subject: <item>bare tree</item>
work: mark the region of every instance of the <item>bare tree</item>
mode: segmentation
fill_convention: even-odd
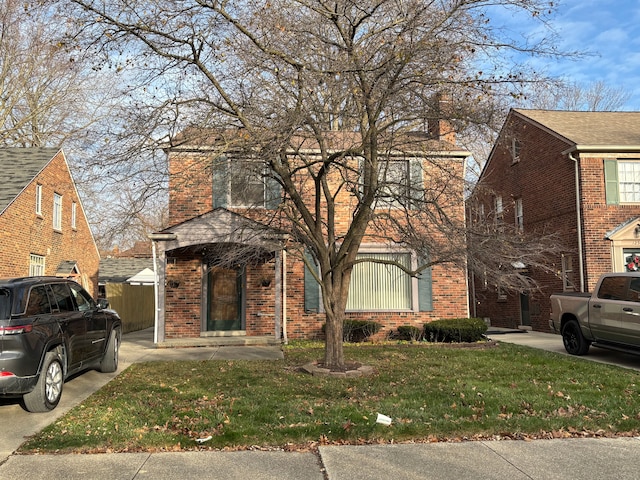
[[[505,31],[489,22],[490,8],[512,8],[543,21],[554,2],[531,0],[407,0],[276,0],[269,2],[202,0],[72,0],[81,10],[77,39],[85,38],[96,55],[117,67],[137,69],[146,94],[136,97],[136,113],[146,115],[145,124],[135,123],[134,129],[149,127],[141,138],[167,141],[190,125],[226,132],[230,128],[242,129],[245,142],[232,141],[235,152],[244,150],[267,168],[267,176],[280,184],[285,197],[273,220],[310,253],[318,266],[326,319],[325,365],[343,366],[342,333],[351,273],[355,263],[377,259],[357,257],[364,237],[403,244],[425,254],[413,275],[438,262],[459,262],[464,256],[464,225],[460,224],[461,193],[458,188],[461,172],[449,169],[431,155],[425,133],[429,120],[442,116],[441,102],[433,102],[436,92],[452,99],[445,113],[459,130],[479,120],[478,104],[495,94],[538,78],[503,64],[498,52],[510,49],[530,55],[557,55],[550,37],[533,45],[505,37]],[[429,185],[407,187],[407,179],[395,171],[391,161],[392,152],[419,152],[428,171]],[[351,221],[347,226],[337,223],[337,206],[341,195],[350,195]],[[456,233],[457,242],[445,241]],[[336,135],[336,129],[350,134]]]
[[[565,82],[559,81],[548,83],[544,87],[534,85],[530,86],[531,93],[524,97],[522,103],[526,108],[580,111],[617,111],[622,110],[631,97],[631,93],[620,87],[609,85],[601,80],[585,85],[572,81]]]

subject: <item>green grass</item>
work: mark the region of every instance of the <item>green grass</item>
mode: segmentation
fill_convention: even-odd
[[[284,361],[223,361],[146,363],[133,365],[90,398],[25,443],[22,452],[119,451],[164,450],[211,448],[283,447],[288,448],[308,447],[320,443],[351,443],[425,441],[467,438],[509,437],[513,438],[582,435],[636,435],[640,427],[640,377],[638,372],[506,343],[492,348],[449,348],[445,346],[375,345],[345,347],[346,358],[376,367],[376,375],[359,378],[316,377],[300,371],[299,366],[322,357],[322,349],[310,343],[286,348]],[[377,412],[393,417],[391,427],[375,423]],[[195,440],[209,436],[213,439],[201,444]]]

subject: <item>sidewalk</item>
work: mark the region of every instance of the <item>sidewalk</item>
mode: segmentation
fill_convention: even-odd
[[[638,478],[637,466],[640,461],[640,438],[620,438],[616,439],[582,439],[523,441],[495,441],[394,445],[320,447],[319,454],[276,451],[149,453],[78,455],[12,455],[0,469],[0,477],[4,480],[48,480],[60,478],[71,480],[215,479],[242,480],[290,479],[295,480],[380,480],[427,479],[442,480],[479,479],[486,480],[565,479],[634,480]]]
[[[517,441],[512,440],[447,443],[353,446],[321,446],[318,453],[273,451],[146,453],[64,455],[11,455],[0,467],[0,477],[4,480],[48,480],[55,478],[90,480],[195,479],[258,480],[271,479],[320,480],[436,479],[441,480],[482,479],[583,479],[590,478],[624,480],[638,479],[637,466],[640,462],[640,438],[588,439]],[[181,349],[156,349],[153,345],[149,330],[126,335],[121,350],[120,372],[130,363],[174,358],[209,359],[245,358],[248,354],[254,358],[281,358],[282,352],[278,347],[216,347]],[[493,340],[520,344],[564,353],[560,336],[535,332],[517,333],[497,332],[491,335]],[[10,419],[3,418],[3,433],[7,431]],[[599,355],[602,351],[594,348],[593,355]],[[636,358],[636,365],[640,367],[640,360]]]

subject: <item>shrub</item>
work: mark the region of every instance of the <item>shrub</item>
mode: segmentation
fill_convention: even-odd
[[[398,330],[397,338],[400,340],[414,341],[418,341],[422,339],[423,335],[423,330],[415,326],[407,325],[399,326],[397,330]]]
[[[458,318],[456,319],[444,319],[438,320],[424,324],[424,339],[431,342],[443,342],[447,343],[466,342],[476,342],[482,339],[487,329],[487,325],[482,319],[476,318]]]
[[[380,323],[374,321],[358,320],[353,320],[347,319],[344,321],[343,332],[343,341],[355,343],[364,341],[381,330],[382,326]],[[326,333],[326,322],[322,327],[322,332]]]

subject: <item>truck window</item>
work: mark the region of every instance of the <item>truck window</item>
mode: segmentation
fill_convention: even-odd
[[[627,298],[628,301],[640,302],[640,278],[632,278],[629,287]]]
[[[621,276],[613,276],[611,277],[605,277],[602,281],[598,293],[598,298],[614,300],[626,300],[626,289],[627,277]]]
[[[70,287],[79,311],[87,311],[93,308],[94,303],[88,293],[83,290],[80,286],[76,286],[71,284]]]

